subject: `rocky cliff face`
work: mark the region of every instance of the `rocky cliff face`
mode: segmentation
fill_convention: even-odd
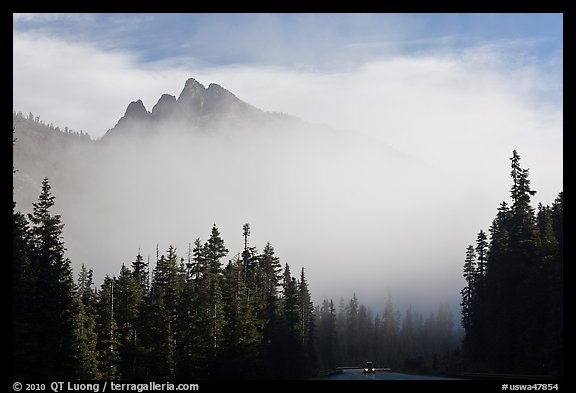
[[[207,88],[193,78],[189,78],[186,82],[178,98],[169,94],[163,94],[149,113],[141,100],[134,101],[129,104],[124,115],[112,129],[108,130],[103,139],[107,139],[113,136],[141,135],[160,132],[166,128],[175,129],[186,132],[205,131],[226,126],[239,126],[254,123],[261,125],[276,121],[279,115],[265,112],[237,98],[234,94],[217,84],[211,83]]]

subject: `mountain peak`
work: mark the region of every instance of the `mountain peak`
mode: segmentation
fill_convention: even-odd
[[[184,100],[190,98],[201,97],[206,89],[203,85],[193,78],[189,78],[185,83],[185,85],[177,101]]]
[[[149,115],[149,113],[146,109],[142,101],[143,100],[138,99],[137,101],[132,101],[128,106],[126,110],[125,114],[123,118],[128,118],[139,119],[145,117]]]
[[[146,109],[141,99],[136,100],[138,101],[132,101],[128,106],[123,117],[119,119],[119,120],[114,129],[119,128],[132,128],[136,125],[140,125],[150,119],[151,114]]]
[[[158,132],[167,127],[173,128],[176,124],[180,130],[206,130],[232,122],[236,124],[251,122],[263,123],[270,120],[270,115],[237,98],[234,94],[218,84],[210,83],[207,88],[194,78],[188,78],[178,98],[169,94],[163,94],[153,108],[151,112],[147,111],[141,99],[131,102],[126,110],[125,114],[118,122],[114,128],[108,131],[106,135],[111,134],[119,135],[124,134]]]
[[[170,116],[174,111],[177,101],[175,96],[168,94],[162,94],[162,95],[156,104],[152,109],[152,116],[155,118],[166,118]]]

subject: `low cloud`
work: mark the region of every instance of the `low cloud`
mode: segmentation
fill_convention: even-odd
[[[514,148],[521,154],[523,166],[531,168],[532,187],[538,191],[534,201],[549,204],[563,187],[563,109],[556,101],[542,101],[545,77],[539,69],[504,61],[498,48],[482,47],[447,53],[397,54],[363,62],[343,71],[318,71],[307,69],[249,65],[207,67],[192,58],[143,63],[134,55],[31,33],[14,32],[14,110],[30,111],[53,124],[86,131],[96,139],[116,124],[129,102],[141,98],[149,111],[163,93],[178,95],[189,76],[205,84],[218,83],[245,101],[264,110],[288,113],[342,131],[330,144],[323,138],[295,132],[284,144],[262,137],[210,145],[211,149],[192,148],[172,155],[173,145],[165,146],[166,157],[159,146],[129,156],[133,161],[104,160],[94,163],[100,174],[81,196],[56,196],[67,204],[70,216],[65,217],[67,246],[75,264],[87,263],[100,277],[107,273],[116,274],[121,263],[129,263],[140,247],[154,259],[157,242],[162,253],[173,242],[184,257],[188,243],[199,237],[205,240],[214,221],[218,225],[231,252],[240,251],[242,223],[251,223],[254,245],[260,248],[269,240],[281,258],[295,269],[305,265],[313,294],[318,298],[358,295],[366,303],[374,302],[390,288],[396,299],[434,299],[458,301],[465,248],[481,229],[487,230],[500,202],[509,198],[509,159]],[[382,153],[398,152],[416,166],[418,170],[395,166],[369,146],[386,146]],[[215,183],[210,169],[223,177],[222,183]],[[559,85],[551,85],[555,97]]]

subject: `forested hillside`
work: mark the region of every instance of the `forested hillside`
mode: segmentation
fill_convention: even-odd
[[[513,181],[510,193],[511,203],[502,202],[498,208],[498,212],[487,233],[483,229],[477,234],[476,244],[467,246],[464,268],[465,286],[462,290],[462,323],[466,331],[463,347],[467,360],[466,369],[505,373],[559,375],[563,373],[563,191],[549,207],[539,204],[536,211],[530,204],[531,198],[535,193],[530,184],[529,170],[520,166],[520,156],[515,150],[511,159],[511,176]]]
[[[292,276],[289,265],[282,266],[270,242],[259,252],[249,244],[250,228],[246,223],[243,230],[245,248],[227,263],[221,259],[229,253],[215,224],[204,243],[198,237],[183,258],[173,246],[157,257],[153,267],[138,253],[130,266],[123,265],[117,276],[106,276],[100,288],[95,288],[90,269],[83,267],[75,284],[69,260],[64,257],[61,216],[50,213],[54,202],[49,183],[45,178],[39,199],[30,215],[13,212],[13,376],[20,378],[114,379],[193,379],[259,378],[289,379],[309,377],[315,372],[313,342],[313,306],[303,268],[298,279]]]

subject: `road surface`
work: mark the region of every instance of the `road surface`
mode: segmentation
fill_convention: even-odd
[[[406,374],[389,371],[378,371],[374,374],[368,373],[369,374],[364,374],[362,369],[351,369],[347,370],[343,370],[343,373],[329,376],[325,379],[334,380],[449,380],[454,378],[447,378],[430,376]]]

